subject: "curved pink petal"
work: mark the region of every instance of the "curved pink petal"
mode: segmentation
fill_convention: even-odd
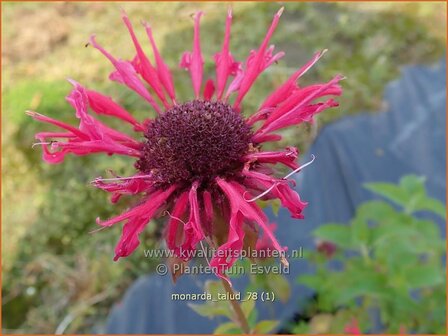
[[[83,87],[71,79],[70,81],[75,87],[66,98],[76,111],[76,117],[80,120],[79,129],[64,123],[34,112],[26,112],[31,116],[37,120],[55,125],[70,132],[65,133],[44,132],[36,134],[36,138],[42,142],[40,144],[43,148],[43,157],[44,161],[54,164],[62,162],[66,154],[72,153],[79,156],[102,152],[109,154],[117,154],[136,157],[140,157],[139,143],[132,138],[118,131],[109,128],[88,114],[88,110],[89,104],[86,92]],[[68,141],[53,141],[54,138],[65,139]]]
[[[199,184],[198,182],[194,182],[191,188],[189,193],[190,215],[189,220],[186,226],[186,231],[191,227],[194,233],[196,240],[199,241],[204,238],[204,234],[201,222],[199,204],[198,202],[197,191]]]
[[[211,100],[212,97],[215,91],[215,87],[214,83],[212,79],[208,79],[205,85],[204,90],[204,99],[207,100]]]
[[[221,245],[218,249],[213,257],[210,262],[210,267],[218,272],[215,274],[224,279],[230,283],[229,279],[225,275],[225,271],[231,267],[235,262],[238,258],[241,251],[243,247],[245,234],[243,229],[244,221],[244,217],[241,212],[232,212],[232,215],[230,219],[229,226],[227,242]]]
[[[100,130],[104,134],[113,141],[134,149],[139,150],[140,150],[141,146],[141,143],[140,143],[133,138],[126,134],[109,127],[98,121],[97,125]]]
[[[229,98],[230,94],[237,91],[240,87],[240,86],[245,74],[243,69],[242,68],[241,64],[239,64],[236,70],[235,76],[233,80],[230,83],[227,89],[225,96],[225,98],[226,102]]]
[[[257,142],[262,142],[260,139],[265,137],[267,133],[289,126],[299,124],[305,121],[311,121],[313,116],[314,115],[328,108],[337,106],[337,103],[332,98],[323,103],[311,104],[312,101],[319,98],[330,95],[337,96],[341,94],[342,90],[338,83],[344,78],[338,74],[332,80],[325,84],[314,85],[298,89],[283,103],[273,110],[263,124],[255,133],[253,139]]]
[[[298,109],[294,109],[292,113],[288,113],[288,115],[275,120],[271,123],[264,129],[259,132],[258,131],[254,134],[253,139],[254,142],[261,143],[269,140],[267,132],[271,132],[280,129],[295,125],[301,124],[303,122],[313,122],[313,117],[319,113],[329,108],[335,107],[339,106],[339,103],[332,99],[328,99],[327,101],[323,102],[302,107]]]
[[[216,75],[217,97],[218,100],[221,100],[227,83],[228,77],[236,75],[237,71],[240,66],[240,62],[235,62],[230,52],[230,35],[232,20],[232,12],[230,8],[226,19],[226,23],[224,41],[220,52],[215,54],[214,58],[216,66]]]
[[[273,249],[273,247],[272,243],[267,235],[266,236],[265,234],[258,238],[258,239],[256,243],[256,249],[257,251],[264,250],[268,250],[268,251]],[[277,228],[277,224],[276,223],[272,223],[268,225],[270,231],[275,232]]]
[[[302,219],[304,218],[302,214],[303,210],[308,203],[301,201],[300,197],[297,192],[291,189],[289,185],[287,180],[273,178],[262,173],[253,171],[246,170],[242,173],[250,179],[252,179],[254,183],[260,185],[265,191],[273,186],[272,190],[267,195],[272,195],[280,200],[283,206],[287,208],[290,212],[293,218]]]
[[[310,103],[314,100],[321,97],[328,95],[340,95],[342,91],[340,86],[336,84],[343,79],[343,76],[337,75],[331,80],[327,83],[323,84],[312,85],[307,87],[298,89],[288,100],[271,114],[267,120],[263,128],[267,126],[271,122],[292,112]]]
[[[282,136],[278,134],[265,134],[257,133],[252,137],[252,141],[255,143],[262,144],[260,143],[267,142],[271,142],[280,141],[282,138]]]
[[[156,62],[157,69],[160,80],[164,86],[168,94],[174,103],[175,100],[175,92],[174,85],[171,73],[169,67],[165,63],[159,52],[153,37],[151,29],[148,24],[144,23],[144,26],[150,41],[155,58]]]
[[[138,77],[135,69],[133,65],[129,62],[124,61],[116,59],[95,41],[95,36],[91,36],[90,41],[94,48],[98,50],[113,64],[116,69],[116,71],[111,74],[110,78],[124,84],[131,89],[137,93],[146,100],[147,100],[157,113],[161,113],[161,110],[141,81]]]
[[[144,229],[147,223],[145,219],[138,217],[134,217],[136,218],[131,218],[128,222],[124,224],[121,237],[115,249],[115,255],[113,259],[115,261],[122,257],[126,257],[133,253],[135,249],[139,246],[140,242],[139,237],[140,234]]]
[[[88,113],[89,102],[87,92],[80,84],[72,80],[69,81],[74,85],[74,88],[70,94],[66,97],[67,101],[73,106],[76,111],[76,115],[80,120],[80,124],[79,129],[86,134],[87,134],[90,140],[102,140],[105,142],[119,142],[122,144],[130,144],[130,148],[138,149],[139,144],[134,139],[123,133],[108,127],[90,115]]]
[[[249,57],[246,63],[246,68],[243,77],[239,86],[238,94],[234,104],[235,109],[239,110],[240,103],[251,87],[254,82],[257,78],[264,70],[268,66],[273,62],[277,60],[282,56],[278,54],[273,57],[267,59],[266,50],[270,39],[278,24],[279,19],[283,11],[283,6],[276,14],[266,35],[262,43],[256,53]],[[272,54],[272,50],[268,50],[268,53]]]
[[[248,124],[252,126],[255,123],[261,120],[267,119],[272,112],[272,111],[276,110],[272,107],[265,107],[261,109],[260,109],[255,113],[248,117],[247,122],[246,120],[247,124]]]
[[[207,234],[211,234],[212,230],[213,221],[214,215],[212,196],[210,192],[206,190],[203,193],[204,216],[204,228]]]
[[[63,162],[64,158],[66,154],[66,151],[52,152],[51,152],[47,146],[42,146],[42,159],[46,162],[52,164],[57,164]]]
[[[177,257],[181,257],[180,244],[180,239],[183,238],[179,236],[179,232],[183,234],[183,229],[184,223],[181,219],[184,215],[186,211],[188,203],[189,196],[189,192],[184,192],[177,198],[174,204],[173,210],[168,221],[166,236],[166,240],[168,248],[176,253]],[[182,225],[182,230],[179,229],[179,225]]]
[[[248,203],[243,196],[246,191],[242,186],[235,182],[226,181],[218,177],[216,181],[218,185],[224,193],[230,203],[231,211],[231,220],[237,216],[239,212],[245,219],[256,222],[260,226],[271,241],[275,249],[281,252],[284,250],[279,244],[272,232],[270,230],[267,223],[268,221],[266,216],[258,206],[254,203]],[[288,263],[284,257],[281,258],[282,262],[287,265]]]
[[[251,161],[257,161],[261,163],[268,163],[275,164],[280,163],[293,169],[299,168],[296,162],[298,155],[298,151],[296,147],[288,146],[285,151],[263,151],[251,153],[246,155],[244,159]]]
[[[105,227],[113,226],[112,225],[122,221],[127,220],[139,218],[143,218],[147,219],[147,222],[153,217],[155,213],[175,190],[176,186],[174,185],[165,190],[157,190],[148,196],[147,200],[143,203],[117,216],[112,218],[105,221],[101,221],[98,217],[96,221],[97,224]]]
[[[204,12],[196,12],[194,20],[194,33],[193,52],[185,52],[182,56],[180,66],[181,67],[189,71],[191,76],[195,97],[199,98],[202,83],[203,71],[203,65],[204,63],[200,45],[200,19]]]
[[[144,52],[135,34],[131,23],[129,19],[124,10],[122,10],[122,18],[130,34],[137,53],[138,63],[139,64],[138,71],[145,80],[151,87],[162,102],[166,108],[169,106],[166,100],[162,86],[157,72]]]
[[[292,75],[290,77],[285,83],[280,86],[270,95],[266,98],[258,110],[275,107],[279,104],[286,100],[297,87],[296,81],[312,67],[324,54],[327,50],[323,50],[314,54],[313,58],[309,61]]]
[[[73,133],[61,132],[38,132],[40,133],[36,133],[35,138],[38,139],[44,139],[48,138],[52,139],[56,138],[67,139],[71,139],[76,138],[76,135],[72,134]]]
[[[95,179],[92,183],[94,186],[107,192],[112,193],[112,202],[116,203],[122,195],[131,195],[140,193],[145,192],[149,192],[153,186],[153,181],[149,180],[146,178],[138,178],[142,175],[139,173],[127,179],[121,178],[123,179],[117,182],[106,182],[100,178]]]
[[[144,131],[144,127],[138,122],[133,118],[131,114],[118,104],[112,100],[112,98],[102,94],[96,91],[90,90],[86,90],[86,92],[90,106],[95,113],[105,115],[112,116],[127,122],[132,125],[136,131]]]
[[[68,131],[81,139],[88,139],[89,137],[81,131],[75,127],[65,123],[33,111],[27,111],[26,114],[30,116],[34,119],[42,122],[52,124]]]
[[[59,142],[55,142],[51,143],[50,148],[55,151],[59,151],[65,154],[72,153],[79,156],[87,155],[95,153],[106,153],[111,155],[116,154],[135,157],[140,157],[140,153],[138,150],[132,149],[127,146],[112,142],[106,142],[102,140],[93,140],[91,141],[77,141]],[[56,152],[50,152],[53,156],[56,155]]]

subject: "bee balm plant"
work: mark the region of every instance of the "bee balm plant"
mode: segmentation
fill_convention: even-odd
[[[295,72],[268,96],[260,101],[260,107],[246,118],[243,114],[243,101],[258,77],[269,67],[282,58],[284,52],[274,52],[274,46],[268,45],[284,9],[280,9],[276,14],[261,44],[241,62],[235,60],[230,51],[232,12],[228,12],[221,49],[213,57],[215,68],[214,78],[204,79],[204,56],[201,50],[200,25],[203,13],[199,12],[194,15],[194,35],[192,49],[181,56],[180,65],[190,74],[192,87],[191,100],[178,102],[172,75],[157,48],[150,25],[143,23],[153,54],[154,62],[145,54],[126,13],[122,12],[122,19],[130,35],[136,54],[131,61],[122,60],[112,55],[92,36],[89,43],[106,57],[114,69],[109,78],[134,91],[148,103],[148,117],[152,110],[157,116],[152,119],[138,120],[110,97],[86,87],[72,80],[73,89],[67,97],[79,122],[76,127],[34,112],[28,112],[34,119],[58,127],[57,131],[36,133],[36,138],[43,151],[43,160],[52,164],[62,163],[66,155],[72,154],[80,156],[98,153],[127,156],[134,159],[135,174],[127,177],[97,178],[91,184],[111,194],[113,202],[118,202],[122,195],[143,195],[143,200],[123,213],[107,220],[97,219],[97,224],[106,228],[123,222],[122,234],[115,249],[114,260],[131,255],[140,244],[139,236],[151,220],[157,216],[166,216],[166,244],[178,258],[186,262],[202,241],[216,248],[217,254],[209,261],[218,276],[227,279],[225,271],[233,265],[244,246],[245,236],[259,237],[253,241],[254,248],[258,239],[268,240],[277,251],[283,250],[276,238],[266,216],[256,202],[257,199],[278,199],[294,218],[303,219],[302,212],[306,204],[293,189],[290,177],[301,169],[297,162],[298,151],[294,146],[270,152],[264,149],[266,143],[280,140],[279,130],[313,120],[314,115],[337,105],[333,97],[341,94],[340,75],[325,83],[301,87],[296,82],[317,62],[324,52],[317,52],[309,62]],[[129,124],[132,136],[111,128],[95,117],[105,115]],[[278,177],[276,165],[284,165],[292,171],[285,177]]]

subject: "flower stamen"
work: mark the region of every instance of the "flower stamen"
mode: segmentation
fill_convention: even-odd
[[[98,177],[91,181],[90,183],[94,183],[108,181],[113,181],[128,180],[146,178],[151,178],[152,176],[152,174],[147,174],[149,175],[140,175],[127,177],[123,177],[107,178]]]
[[[304,164],[299,167],[281,179],[285,180],[289,178],[291,176],[297,173],[304,168],[310,165],[314,162],[315,158],[315,155],[313,154],[311,154],[311,160]]]
[[[167,210],[166,209],[163,213],[164,216],[167,215],[171,218],[172,218],[179,221],[180,222],[185,226],[186,224],[183,220],[178,217],[171,215],[171,213]]]
[[[57,141],[50,141],[48,142],[40,142],[34,143],[31,147],[33,150],[35,146],[40,145],[51,145],[55,142]]]
[[[315,159],[315,155],[311,154],[312,159],[306,163],[302,165],[281,179],[282,180],[286,180],[293,175],[299,172],[304,168],[308,166],[313,163]],[[249,203],[253,202],[261,198],[267,194],[279,184],[281,183],[276,181],[273,185],[263,192],[257,196],[251,199],[247,200],[245,197],[246,191],[243,196],[245,200]]]

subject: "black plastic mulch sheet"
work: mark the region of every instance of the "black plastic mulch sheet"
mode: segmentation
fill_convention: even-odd
[[[400,79],[387,85],[385,93],[386,111],[374,114],[367,113],[345,118],[324,128],[308,153],[302,156],[302,161],[308,161],[311,153],[316,155],[316,161],[297,176],[297,188],[303,200],[309,201],[304,220],[293,220],[287,211],[281,209],[277,219],[272,213],[268,213],[270,219],[278,224],[276,234],[281,244],[290,250],[302,248],[314,248],[315,242],[310,233],[320,225],[330,222],[348,223],[358,204],[376,197],[361,186],[366,182],[386,181],[395,183],[405,174],[425,175],[428,194],[445,202],[446,188],[446,135],[445,131],[446,117],[446,94],[445,61],[433,66],[415,66],[404,68]],[[202,317],[189,308],[186,301],[172,301],[171,293],[202,293],[204,280],[217,278],[212,276],[182,276],[174,286],[169,276],[147,275],[137,280],[129,289],[120,303],[116,304],[110,314],[106,328],[106,333],[211,333],[220,323],[228,321],[221,318],[210,319]],[[290,274],[286,276],[293,290],[289,301],[285,304],[276,299],[275,303],[258,301],[259,319],[275,319],[286,322],[298,312],[312,294],[309,289],[296,284],[297,276],[311,271],[311,266],[303,259],[291,259]],[[234,291],[241,291],[243,296],[247,281],[245,276],[233,280]],[[444,221],[435,218],[440,225],[441,234],[446,235]]]

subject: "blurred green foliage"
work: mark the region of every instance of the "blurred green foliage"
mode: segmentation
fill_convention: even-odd
[[[398,210],[385,201],[371,201],[360,205],[349,225],[339,224],[325,224],[314,231],[314,236],[323,241],[335,244],[336,252],[333,256],[317,251],[307,251],[307,258],[316,265],[316,274],[299,276],[299,282],[315,290],[317,295],[317,302],[307,308],[309,316],[319,316],[331,314],[322,333],[341,333],[353,317],[359,321],[362,333],[372,331],[390,334],[406,333],[427,334],[446,334],[445,272],[444,268],[445,242],[442,238],[437,224],[430,219],[418,215],[421,211],[434,213],[446,220],[446,209],[444,204],[426,195],[423,178],[410,175],[402,178],[399,185],[384,183],[372,183],[365,185],[368,189],[386,198],[399,206]],[[302,321],[292,329],[297,333],[309,333],[316,332],[316,325]],[[327,267],[330,260],[337,270],[332,270]]]
[[[284,275],[273,272],[251,272],[251,265],[254,264],[261,267],[273,267],[277,266],[277,261],[272,258],[259,258],[251,260],[239,258],[233,266],[227,271],[227,275],[230,279],[237,278],[241,276],[246,275],[250,277],[250,281],[245,290],[238,294],[245,293],[245,297],[241,297],[240,306],[248,323],[251,334],[266,334],[271,332],[278,327],[279,322],[274,320],[258,320],[258,311],[255,306],[257,301],[262,302],[268,305],[272,302],[264,296],[262,300],[263,293],[269,293],[271,300],[279,300],[282,302],[288,302],[291,293],[290,284]],[[242,334],[244,332],[238,322],[238,318],[229,302],[218,298],[218,293],[226,293],[221,281],[207,281],[204,286],[204,292],[211,294],[213,299],[202,304],[190,303],[189,307],[202,316],[219,321],[219,317],[231,320],[223,323],[220,323],[214,331],[214,334]]]
[[[210,318],[215,318],[219,316],[223,316],[231,321],[222,323],[214,330],[214,334],[243,334],[244,332],[237,322],[238,320],[232,307],[227,300],[217,300],[218,294],[225,295],[226,293],[222,285],[221,281],[207,281],[204,286],[204,291],[212,295],[215,301],[209,301],[203,304],[194,304],[190,303],[189,307],[202,316]],[[257,334],[266,334],[273,331],[278,325],[278,321],[272,320],[266,320],[258,321],[257,318],[258,314],[255,305],[256,302],[259,298],[256,289],[260,289],[261,287],[256,288],[248,288],[246,292],[248,294],[242,300],[240,305],[242,313],[243,313],[248,323],[250,329],[250,333]]]
[[[132,161],[125,158],[96,155],[89,157],[67,157],[63,164],[50,166],[41,162],[39,149],[31,149],[36,131],[50,128],[33,121],[23,113],[28,108],[71,123],[77,123],[73,111],[64,99],[71,87],[64,79],[69,76],[88,86],[109,94],[140,118],[149,115],[148,107],[133,93],[106,80],[111,66],[95,49],[83,47],[91,33],[97,33],[98,41],[115,55],[124,58],[131,58],[134,52],[129,36],[120,21],[119,6],[125,8],[137,28],[140,19],[151,20],[156,38],[169,65],[173,67],[178,95],[187,100],[191,89],[187,75],[176,67],[182,50],[191,49],[192,29],[191,13],[198,9],[205,10],[202,33],[207,77],[213,74],[211,56],[221,46],[227,5],[208,3],[2,3],[3,82],[2,87],[2,193],[3,329],[8,332],[51,333],[57,331],[76,333],[89,332],[104,321],[111,304],[121,297],[125,288],[139,275],[151,271],[153,265],[139,253],[117,263],[112,262],[113,247],[121,232],[119,226],[90,235],[98,216],[105,218],[116,214],[137,200],[124,199],[117,207],[108,203],[106,194],[89,186],[89,181],[110,169],[122,174],[133,173]],[[349,78],[343,83],[345,91],[341,101],[341,108],[326,112],[313,127],[305,126],[284,132],[284,143],[299,145],[302,150],[309,144],[319,127],[344,115],[377,108],[381,105],[381,95],[386,83],[397,76],[401,65],[409,63],[432,62],[444,53],[444,29],[434,29],[445,22],[445,4],[385,4],[287,3],[284,14],[273,40],[279,49],[287,52],[286,57],[261,77],[247,98],[245,110],[248,114],[259,105],[265,95],[308,59],[317,50],[328,48],[328,52],[319,64],[303,78],[302,84],[328,80],[337,73],[342,73]],[[273,3],[235,3],[231,45],[234,55],[240,60],[247,56],[249,48],[257,48],[273,15],[280,5]],[[148,248],[157,242],[162,226],[155,224],[149,225],[143,245]],[[111,125],[127,131],[127,127],[113,121]],[[143,29],[138,29],[137,35],[144,41]]]

